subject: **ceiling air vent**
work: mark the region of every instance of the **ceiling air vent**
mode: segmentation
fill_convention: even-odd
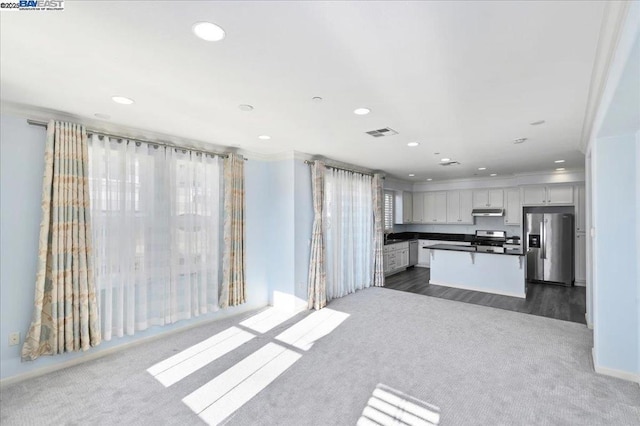
[[[383,129],[379,129],[365,132],[370,135],[377,138],[378,137],[390,136],[398,134],[398,132],[390,128],[381,128]]]
[[[457,161],[449,161],[445,162],[442,162],[438,163],[442,166],[446,166],[459,165],[461,164]]]

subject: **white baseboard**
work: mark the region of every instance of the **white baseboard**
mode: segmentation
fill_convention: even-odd
[[[467,290],[477,291],[490,294],[495,294],[513,297],[522,298],[526,298],[526,293],[515,293],[499,291],[495,290],[491,290],[484,288],[478,288],[470,286],[464,286],[456,284],[437,282],[430,279],[429,284],[431,284],[449,287],[462,289]]]
[[[44,375],[60,370],[78,365],[124,350],[129,349],[141,344],[151,342],[181,332],[214,322],[245,314],[251,310],[260,309],[261,307],[252,306],[248,309],[226,316],[210,318],[176,328],[157,334],[140,338],[136,340],[105,349],[92,352],[85,352],[82,356],[63,362],[43,367],[38,369],[2,379],[0,379],[0,389],[6,386]]]
[[[594,369],[596,373],[613,377],[620,379],[629,381],[637,383],[640,385],[640,374],[601,366],[598,365],[597,359],[594,348],[592,348],[592,358]]]

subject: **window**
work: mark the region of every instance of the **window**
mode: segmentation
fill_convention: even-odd
[[[325,176],[324,213],[326,260],[326,296],[328,301],[370,286],[373,280],[374,250],[374,222],[372,180],[372,176],[331,168],[327,168]]]
[[[390,234],[393,230],[394,216],[394,195],[395,195],[393,191],[384,191],[384,231]]]
[[[89,171],[90,197],[93,243],[93,260],[103,340],[134,334],[153,325],[163,325],[190,318],[218,309],[221,210],[221,159],[209,155],[94,135],[89,139]]]

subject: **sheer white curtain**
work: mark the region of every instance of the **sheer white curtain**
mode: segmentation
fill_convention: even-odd
[[[324,216],[326,243],[326,276],[327,300],[340,297],[372,285],[374,265],[374,233],[372,187],[372,177],[342,170],[327,168],[325,176]]]
[[[219,235],[221,162],[215,157],[142,143],[93,135],[89,141],[89,173],[94,244],[94,266],[103,337],[106,341],[115,336],[130,335],[154,325],[163,325],[215,310],[218,306]]]

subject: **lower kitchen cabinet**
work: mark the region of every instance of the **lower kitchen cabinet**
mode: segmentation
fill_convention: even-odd
[[[409,246],[408,242],[402,242],[400,243],[385,245],[383,250],[384,252],[384,258],[383,262],[385,275],[389,275],[398,272],[407,268],[409,264]]]

